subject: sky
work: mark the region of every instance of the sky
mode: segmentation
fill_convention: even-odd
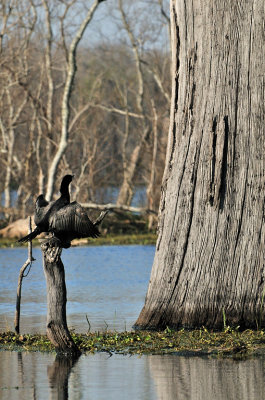
[[[142,41],[143,46],[147,49],[155,47],[164,49],[166,46],[169,51],[169,46],[168,29],[164,19],[161,15],[160,8],[158,5],[158,0],[138,0],[134,1],[124,1],[124,8],[134,34]],[[107,43],[124,42],[128,38],[121,21],[121,14],[117,8],[118,0],[108,0],[101,3],[95,13],[92,20],[88,26],[82,41],[82,46],[86,46],[97,45],[103,42]],[[169,0],[165,0],[164,8],[169,16]],[[82,11],[79,17],[81,21]]]

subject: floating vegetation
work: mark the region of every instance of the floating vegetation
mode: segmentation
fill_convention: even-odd
[[[221,357],[231,357],[239,359],[260,354],[265,354],[265,332],[262,330],[255,331],[251,330],[240,331],[227,327],[224,331],[220,332],[209,331],[205,328],[190,331],[184,330],[175,331],[168,328],[164,331],[160,332],[147,331],[113,332],[106,331],[83,334],[71,333],[76,344],[83,353],[87,353],[106,352],[110,354],[142,355],[143,354],[174,354],[172,353],[191,355],[209,355]],[[0,334],[0,347],[11,350],[46,351],[50,352],[55,350],[46,335],[17,335],[12,332],[4,332]]]
[[[23,335],[14,333],[14,332],[9,331],[7,332],[0,332],[0,348],[12,350],[20,350],[43,351],[47,351],[49,352],[54,351],[54,347],[49,340],[46,335],[33,335],[27,334]]]

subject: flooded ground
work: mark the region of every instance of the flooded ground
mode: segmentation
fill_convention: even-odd
[[[93,246],[72,248],[63,251],[62,258],[65,267],[67,291],[67,317],[69,327],[80,333],[85,333],[89,328],[86,315],[93,331],[105,329],[124,331],[130,329],[136,320],[143,305],[151,270],[155,250],[154,246]],[[36,259],[27,278],[23,279],[21,313],[21,332],[28,333],[45,333],[46,311],[46,286],[42,266],[42,257],[40,249],[34,247],[33,254]],[[27,248],[17,248],[15,249],[0,249],[0,330],[13,330],[13,324],[15,309],[17,281],[20,268],[27,258]]]
[[[92,355],[83,355],[77,360],[56,357],[56,355],[36,352],[20,352],[0,351],[0,400],[56,399],[131,400],[213,400],[264,400],[265,362],[263,358],[240,361],[226,360],[198,357],[187,357],[172,355],[125,356],[103,353]],[[122,331],[131,328],[143,306],[155,250],[153,246],[105,246],[95,247],[72,248],[63,252],[63,261],[65,266],[68,297],[67,309],[68,325],[80,333],[88,331],[87,314],[92,331],[108,329]],[[35,262],[28,277],[23,280],[21,315],[21,329],[23,333],[45,332],[46,308],[46,289],[40,250],[34,249]],[[20,268],[27,258],[27,250],[23,248],[0,250],[0,330],[13,329],[17,281]]]

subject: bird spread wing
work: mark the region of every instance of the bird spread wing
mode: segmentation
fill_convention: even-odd
[[[46,225],[48,221],[47,216],[48,218],[49,213],[54,202],[48,202],[44,199],[45,200],[41,203],[41,207],[40,205],[36,203],[35,206],[35,208],[34,221],[36,225],[42,225],[43,223]]]
[[[76,238],[87,237],[99,237],[99,232],[96,226],[90,221],[84,208],[79,204],[74,202],[67,205],[56,212],[51,216],[50,223],[50,230],[55,233],[59,233],[62,235],[69,236],[69,234],[72,239]]]

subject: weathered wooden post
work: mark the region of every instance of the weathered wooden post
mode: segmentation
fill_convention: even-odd
[[[67,295],[66,291],[64,265],[61,260],[62,249],[60,246],[60,241],[55,238],[51,238],[46,240],[40,245],[43,253],[43,266],[46,279],[47,289],[47,335],[49,339],[55,347],[58,353],[65,353],[74,356],[82,354],[74,342],[67,326],[66,313],[66,309]]]

